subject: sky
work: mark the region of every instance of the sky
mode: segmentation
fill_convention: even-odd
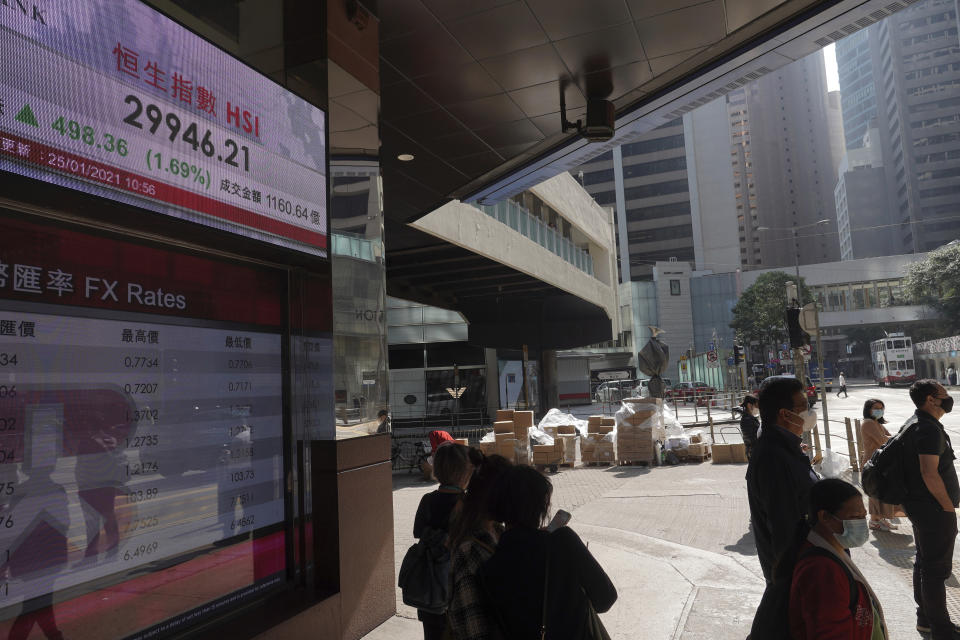
[[[835,44],[832,43],[823,49],[825,63],[827,84],[828,91],[840,91],[837,66],[835,51]]]

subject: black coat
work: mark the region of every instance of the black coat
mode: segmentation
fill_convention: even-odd
[[[565,526],[552,533],[519,528],[504,531],[494,554],[480,570],[481,580],[507,638],[538,638],[542,614],[547,548],[550,552],[547,631],[548,640],[586,637],[588,599],[598,613],[608,611],[617,599],[617,592],[609,578],[574,531]]]
[[[760,422],[758,418],[747,411],[743,411],[740,421],[740,428],[744,443],[749,447],[753,447],[757,441],[757,436],[760,426]]]
[[[760,563],[768,583],[776,581],[778,576],[776,570],[781,561],[795,550],[798,538],[798,526],[804,526],[808,509],[809,490],[817,478],[807,457],[800,448],[801,438],[775,425],[764,425],[761,435],[754,446],[746,476],[751,519]]]

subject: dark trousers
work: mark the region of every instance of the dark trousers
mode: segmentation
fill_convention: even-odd
[[[434,614],[418,610],[418,616],[423,624],[424,632],[424,640],[442,640],[443,638],[446,625],[446,614]]]
[[[847,398],[847,390],[846,385],[842,385],[839,389],[837,395],[838,398],[842,392]]]
[[[914,595],[917,606],[918,622],[926,622],[931,626],[933,640],[945,640],[953,638],[953,626],[946,607],[945,580],[951,575],[955,540],[958,530],[955,512],[929,511],[925,509],[922,515],[910,513],[916,550],[913,577]]]

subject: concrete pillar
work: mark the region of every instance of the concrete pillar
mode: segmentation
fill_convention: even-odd
[[[555,350],[542,350],[541,373],[540,409],[542,414],[559,405],[558,377],[557,354]]]
[[[484,348],[485,355],[486,373],[486,405],[488,414],[495,417],[497,409],[501,408],[500,402],[500,388],[498,362],[496,349]]]

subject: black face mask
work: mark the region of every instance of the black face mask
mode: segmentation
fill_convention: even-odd
[[[951,413],[954,403],[954,399],[948,395],[946,398],[941,399],[941,403],[940,407],[942,408],[945,413]]]

